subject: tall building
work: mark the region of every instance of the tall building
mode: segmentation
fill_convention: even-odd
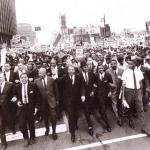
[[[61,23],[61,30],[62,34],[66,34],[67,30],[66,20],[66,16],[65,15],[61,15],[60,17]]]
[[[32,30],[32,26],[30,24],[26,23],[21,23],[17,24],[17,34],[19,34],[21,39],[24,39],[26,41],[30,41],[30,44],[33,45],[36,37],[36,33]]]
[[[0,44],[4,43],[8,43],[6,44],[10,45],[10,41],[13,35],[15,35],[17,30],[16,25],[16,13],[15,4],[15,0],[0,0]]]

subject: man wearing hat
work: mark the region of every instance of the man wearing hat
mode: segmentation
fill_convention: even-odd
[[[147,55],[145,59],[145,63],[144,66],[148,69],[150,69],[150,56]]]
[[[105,63],[104,68],[105,71],[111,67],[111,55],[106,55],[105,59]]]

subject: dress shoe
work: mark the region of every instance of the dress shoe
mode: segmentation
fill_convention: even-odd
[[[29,139],[25,139],[24,142],[24,147],[28,147],[29,145]]]
[[[31,138],[33,139],[30,139],[30,145],[32,145],[36,143],[36,142],[35,138]]]
[[[45,132],[45,136],[48,136],[49,134],[49,130],[46,130]]]
[[[106,129],[108,132],[111,132],[112,130],[110,126],[107,126]]]
[[[89,135],[93,136],[94,130],[93,132],[93,128],[89,128],[88,131]]]
[[[1,150],[6,150],[7,146],[8,145],[2,145],[1,148]]]
[[[12,134],[16,134],[16,130],[14,126],[12,129]]]
[[[129,120],[129,124],[130,128],[135,128],[135,126],[133,120]]]
[[[150,137],[150,132],[147,130],[146,129],[142,129],[141,131],[142,133],[148,135],[146,136]]]
[[[120,127],[121,126],[123,125],[122,121],[123,120],[119,119],[118,118],[117,123]]]
[[[16,130],[14,130],[13,129],[12,134],[16,134]]]
[[[71,141],[74,143],[76,140],[75,135],[73,133],[71,136]]]
[[[58,137],[56,133],[54,133],[56,132],[52,133],[52,136],[53,140],[57,140]]]

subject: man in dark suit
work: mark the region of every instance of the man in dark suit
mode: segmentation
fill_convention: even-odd
[[[28,82],[28,77],[26,73],[22,73],[20,77],[21,83],[17,84],[15,88],[15,92],[14,92],[17,99],[17,104],[19,108],[18,109],[18,116],[19,122],[18,120],[19,126],[19,128],[23,135],[24,139],[24,147],[26,147],[30,144],[34,144],[35,142],[35,130],[34,119],[34,115],[37,111],[38,107],[39,109],[40,102],[39,98],[40,98],[38,89],[36,85],[34,83]],[[28,131],[29,129],[30,135],[29,137]]]
[[[7,145],[6,139],[5,132],[7,126],[12,130],[14,130],[14,123],[12,117],[12,113],[10,112],[10,108],[9,106],[11,105],[8,105],[9,101],[11,101],[13,96],[13,84],[5,81],[5,78],[3,73],[0,73],[0,134],[1,142],[2,146],[1,149],[4,150],[6,149]]]
[[[18,69],[14,74],[14,80],[17,85],[20,81],[20,76],[21,74],[26,72],[24,68],[24,67],[23,63],[18,63],[17,67],[18,65]]]
[[[95,83],[94,78],[95,80],[94,75],[92,72],[89,72],[87,63],[84,61],[82,62],[81,63],[82,72],[78,75],[80,76],[81,90],[81,99],[83,106],[83,108],[86,119],[88,126],[88,131],[91,136],[93,135],[93,127],[92,122],[90,117],[90,113],[92,108],[91,106],[93,106],[93,101],[90,100],[93,99],[95,87],[94,89],[94,81]]]
[[[64,77],[62,79],[62,83],[64,88],[63,93],[63,103],[66,114],[67,113],[69,121],[69,130],[71,134],[71,141],[74,142],[75,142],[75,131],[77,127],[77,112],[78,108],[77,108],[80,97],[80,82],[79,75],[78,77],[75,73],[75,67],[73,66],[69,66],[68,69],[68,74]]]
[[[106,55],[105,59],[105,63],[104,68],[105,71],[111,67],[111,55]]]
[[[35,82],[40,92],[41,96],[41,109],[43,116],[43,121],[44,119],[46,129],[45,136],[48,136],[49,132],[49,113],[50,115],[52,126],[53,134],[52,132],[52,137],[55,141],[57,139],[56,128],[56,124],[57,118],[56,109],[58,98],[58,92],[57,85],[54,79],[46,75],[46,70],[45,68],[41,68],[39,71],[39,76],[40,78],[35,80]]]
[[[4,73],[5,81],[10,82],[14,83],[12,82],[14,82],[14,73],[11,69],[10,71],[11,68],[9,63],[5,63],[4,66]]]
[[[4,75],[5,81],[9,82],[14,83],[14,72],[11,70],[9,69],[11,68],[9,63],[5,63],[4,66]],[[17,108],[16,104],[11,101],[9,101],[8,104],[9,105],[13,120],[14,120],[14,125],[16,121],[16,119]],[[14,131],[15,133],[15,128]]]
[[[104,67],[102,65],[98,65],[97,67],[98,73],[97,72],[95,82],[97,86],[96,90],[96,94],[98,107],[99,112],[105,124],[105,127],[108,132],[111,132],[111,127],[110,127],[108,118],[106,112],[106,101],[108,97],[108,94],[110,90],[110,85],[113,83],[111,75],[107,73],[104,71]]]

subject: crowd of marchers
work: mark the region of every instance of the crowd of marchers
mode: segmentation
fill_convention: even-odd
[[[35,132],[35,122],[44,122],[45,130],[45,136],[49,136],[50,129],[49,121],[51,122],[52,130],[52,134],[51,136],[53,140],[57,140],[58,136],[56,130],[57,120],[62,118],[62,112],[65,112],[68,119],[70,138],[72,142],[76,142],[76,130],[80,130],[78,122],[81,112],[85,117],[88,135],[94,136],[94,128],[91,115],[94,115],[97,120],[106,131],[110,132],[113,130],[108,116],[109,116],[107,109],[109,104],[111,106],[116,119],[116,123],[120,126],[123,126],[123,119],[125,115],[128,119],[129,127],[134,128],[135,126],[135,115],[140,121],[140,128],[141,132],[150,135],[149,129],[147,129],[145,117],[146,107],[149,103],[150,93],[150,59],[149,50],[133,49],[129,48],[117,50],[86,50],[86,57],[81,59],[76,59],[74,53],[69,53],[60,58],[58,54],[49,56],[42,53],[34,53],[30,52],[30,55],[26,53],[25,54],[7,55],[5,64],[1,66],[0,77],[0,129],[1,147],[3,150],[7,148],[6,134],[6,130],[10,129],[14,135],[16,132],[16,126],[18,127],[22,134],[24,141],[24,147],[37,143]]]

